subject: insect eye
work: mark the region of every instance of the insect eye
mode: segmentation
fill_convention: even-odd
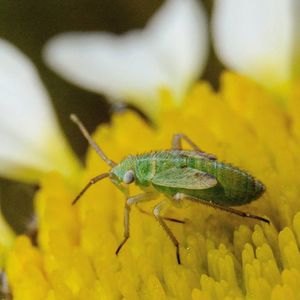
[[[128,171],[124,174],[123,181],[125,184],[129,184],[133,182],[135,178],[134,177],[134,172],[131,170]]]

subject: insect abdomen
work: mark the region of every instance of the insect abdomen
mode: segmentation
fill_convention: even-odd
[[[230,206],[246,204],[257,198],[261,195],[264,190],[263,184],[257,180],[252,176],[246,172],[238,168],[226,163],[220,162],[216,160],[202,159],[198,159],[195,167],[200,170],[214,176],[217,180],[221,187],[217,186],[213,189],[219,190],[218,195],[214,201],[221,204]],[[223,195],[220,195],[220,188],[222,187],[223,191]]]

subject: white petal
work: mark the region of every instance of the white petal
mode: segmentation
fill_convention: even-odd
[[[161,8],[149,22],[145,29],[133,31],[121,36],[105,33],[96,32],[92,33],[70,33],[62,34],[49,41],[45,48],[44,55],[45,59],[50,66],[69,80],[85,88],[101,93],[118,100],[128,100],[138,105],[142,109],[148,113],[156,107],[153,101],[157,101],[157,95],[159,87],[168,87],[179,99],[183,95],[187,88],[199,75],[203,69],[206,58],[207,48],[206,17],[201,7],[196,0],[167,0]]]
[[[300,2],[299,0],[295,0],[293,1],[292,10],[292,16],[291,16],[293,24],[293,43],[292,70],[292,74],[294,78],[299,78],[300,74]]]
[[[208,50],[208,36],[207,21],[205,13],[200,1],[180,0],[174,0],[172,1],[166,1],[164,5],[158,13],[152,18],[147,27],[147,33],[149,36],[149,43],[153,49],[153,53],[157,56],[169,79],[169,85],[172,91],[178,92],[179,97],[183,96],[187,89],[202,73],[206,62]]]
[[[61,35],[51,40],[46,49],[45,56],[49,64],[59,73],[80,86],[96,92],[103,93],[112,100],[120,100],[129,99],[133,101],[137,99],[152,98],[156,95],[157,82],[164,83],[168,80],[165,75],[159,67],[159,62],[151,54],[143,38],[138,32],[125,35],[121,37],[116,37],[106,34],[90,33],[84,34],[72,33]]]
[[[37,176],[46,171],[54,170],[58,170],[66,175],[67,169],[71,167],[68,165],[74,158],[71,153],[60,130],[47,93],[40,80],[35,68],[26,56],[6,41],[0,39],[0,138],[1,142],[0,153],[0,175],[17,179],[32,181],[38,180]],[[71,168],[72,172],[76,166],[76,160],[75,166]],[[61,163],[65,160],[65,164]]]
[[[213,15],[213,32],[215,49],[221,60],[229,67],[253,78],[271,87],[289,80],[291,76],[295,36],[297,30],[296,25],[296,15],[299,19],[299,4],[296,8],[296,0],[216,0]]]

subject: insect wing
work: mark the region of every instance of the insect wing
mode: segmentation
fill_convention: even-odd
[[[187,167],[185,168],[171,168],[157,174],[152,178],[152,182],[157,185],[176,188],[180,188],[198,190],[207,189],[213,187],[217,185],[217,181],[215,177],[209,174],[192,168]]]

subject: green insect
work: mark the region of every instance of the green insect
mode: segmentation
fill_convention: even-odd
[[[92,179],[78,195],[73,202],[74,205],[90,186],[103,179],[108,177],[126,196],[124,215],[124,238],[117,249],[117,255],[129,237],[129,219],[131,206],[143,202],[156,199],[162,193],[167,199],[157,204],[152,211],[154,216],[169,237],[176,248],[177,261],[180,265],[179,243],[164,220],[185,223],[179,220],[161,216],[162,209],[171,202],[178,207],[184,199],[209,206],[244,217],[256,219],[268,223],[267,219],[231,208],[231,206],[239,206],[250,202],[260,197],[265,190],[265,186],[249,174],[227,163],[219,162],[215,156],[201,151],[185,134],[174,134],[171,150],[158,151],[137,155],[130,155],[117,164],[108,158],[93,140],[83,125],[75,115],[71,115],[71,119],[75,122],[89,143],[106,163],[112,167],[110,172],[102,174]],[[128,185],[133,183],[137,185],[145,192],[134,196],[128,196]],[[182,150],[181,140],[185,140],[193,150]]]

